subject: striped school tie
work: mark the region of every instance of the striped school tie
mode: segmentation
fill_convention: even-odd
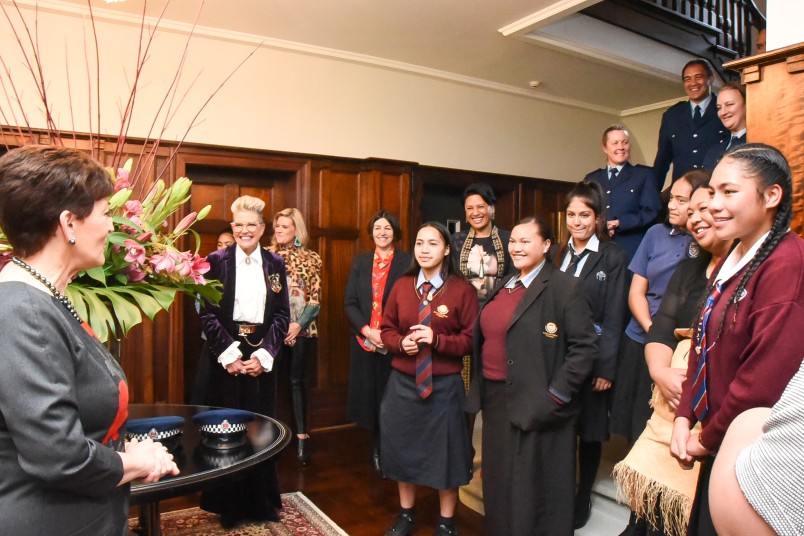
[[[711,347],[707,347],[707,329],[713,306],[720,296],[722,291],[722,283],[716,285],[707,299],[702,312],[698,333],[699,341],[696,348],[700,356],[692,389],[693,412],[700,423],[707,414],[709,409],[708,404],[706,377],[706,358],[708,351]]]
[[[417,392],[422,399],[427,399],[433,391],[432,378],[432,364],[431,347],[427,345],[420,349],[416,359],[416,375],[415,379]],[[433,286],[428,280],[421,284],[421,297],[419,307],[418,323],[422,325],[429,326],[431,322],[431,299],[430,292]]]

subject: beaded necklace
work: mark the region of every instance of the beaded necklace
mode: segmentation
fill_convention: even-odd
[[[57,288],[48,280],[32,267],[23,261],[18,257],[14,255],[12,262],[25,270],[35,278],[46,286],[57,300],[61,303],[76,320],[80,325],[83,321],[77,313],[73,305],[67,297],[59,292]]]

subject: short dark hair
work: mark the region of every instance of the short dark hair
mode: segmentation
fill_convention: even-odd
[[[372,236],[374,224],[381,219],[386,219],[392,227],[393,235],[393,241],[399,241],[402,237],[402,231],[397,219],[392,213],[383,209],[381,209],[373,215],[368,225],[367,229],[370,236]]]
[[[463,196],[463,201],[465,202],[467,198],[473,195],[478,195],[489,205],[495,205],[496,197],[494,191],[489,184],[481,182],[477,182],[471,184],[464,189]]]
[[[687,69],[692,66],[699,65],[703,66],[706,72],[708,77],[714,77],[714,70],[710,62],[703,58],[696,58],[686,63],[683,68],[681,73],[682,79]]]
[[[84,219],[91,213],[96,202],[111,195],[114,190],[112,178],[108,170],[87,154],[75,149],[54,146],[28,145],[11,150],[0,158],[0,226],[18,256],[26,257],[41,251],[57,227],[61,213],[66,209],[80,219]]]
[[[436,221],[429,221],[424,223],[417,229],[417,233],[424,228],[429,227],[434,228],[440,235],[446,246],[450,251],[445,257],[441,267],[440,274],[445,283],[449,275],[455,275],[463,277],[455,268],[452,261],[452,256],[454,253],[451,246],[451,237],[447,228],[443,223]],[[411,259],[411,264],[405,275],[417,275],[421,268],[414,254]]]

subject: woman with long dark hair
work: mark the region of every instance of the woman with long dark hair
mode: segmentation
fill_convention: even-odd
[[[462,357],[470,352],[472,345],[472,329],[478,309],[476,290],[461,277],[455,274],[450,259],[449,235],[445,225],[430,221],[419,228],[415,240],[413,261],[407,274],[396,282],[386,305],[382,322],[382,342],[392,355],[392,369],[382,403],[380,417],[382,471],[398,483],[401,511],[386,536],[411,535],[415,530],[415,486],[422,485],[437,489],[439,494],[440,515],[435,534],[439,536],[457,535],[453,517],[458,499],[458,487],[467,484],[471,477],[471,445],[467,419],[463,409],[465,394],[461,375]]]
[[[623,329],[627,292],[627,255],[620,246],[609,240],[603,190],[597,182],[580,182],[567,194],[564,207],[567,227],[570,237],[559,256],[558,265],[561,271],[579,278],[589,298],[598,346],[598,354],[591,376],[583,385],[580,395],[581,409],[578,424],[578,478],[574,514],[574,528],[579,529],[585,525],[591,515],[591,493],[601,458],[602,442],[609,440],[609,413],[611,388],[616,375],[617,355]]]
[[[777,402],[786,386],[800,366],[804,341],[804,241],[789,229],[792,215],[792,178],[788,162],[777,149],[763,144],[747,144],[728,150],[716,168],[710,182],[714,193],[709,208],[718,238],[735,240],[737,245],[718,267],[708,286],[706,299],[698,315],[689,364],[672,432],[671,452],[685,468],[696,458],[702,462],[689,528],[689,535],[716,535],[709,512],[709,477],[714,457],[731,422],[743,411],[756,407],[769,407]],[[697,421],[702,425],[701,433],[689,431]]]
[[[401,230],[395,215],[385,210],[380,210],[372,216],[368,226],[368,231],[374,242],[374,251],[361,254],[354,259],[345,291],[344,309],[353,331],[350,341],[350,363],[347,408],[347,417],[361,427],[374,432],[374,445],[372,459],[375,470],[381,474],[379,418],[380,405],[391,368],[391,356],[381,340],[380,324],[384,308],[394,284],[409,266],[411,261],[411,255],[394,246],[401,238]]]
[[[687,228],[702,250],[699,257],[683,260],[673,273],[646,339],[645,357],[651,377],[655,384],[651,405],[653,412],[644,430],[625,459],[616,465],[613,473],[619,496],[625,499],[632,509],[629,525],[620,536],[685,536],[699,468],[683,471],[669,454],[669,446],[675,410],[678,405],[686,372],[690,345],[689,333],[706,290],[708,278],[730,249],[731,240],[721,240],[715,235],[714,222],[708,209],[711,194],[707,183],[693,189],[688,206]]]
[[[649,405],[652,383],[644,357],[644,342],[669,281],[675,269],[684,259],[696,257],[701,251],[686,229],[688,203],[692,192],[697,186],[708,183],[709,173],[702,170],[695,170],[684,174],[672,184],[668,206],[668,223],[659,223],[649,229],[628,267],[633,274],[629,290],[628,302],[632,315],[621,341],[614,392],[611,418],[612,432],[625,437],[631,444],[641,434],[652,411]]]

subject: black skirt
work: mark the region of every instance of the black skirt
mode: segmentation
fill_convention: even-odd
[[[604,391],[594,391],[591,376],[585,383],[580,392],[581,409],[578,422],[578,435],[583,442],[604,442],[609,440],[609,415],[611,407],[611,389]]]
[[[644,344],[635,341],[626,335],[622,339],[614,389],[611,419],[611,432],[624,437],[632,443],[641,435],[653,411],[649,404],[652,394],[651,388],[652,384],[644,354]]]
[[[472,461],[471,442],[467,416],[463,409],[465,393],[461,376],[457,374],[433,377],[433,393],[423,401],[416,392],[414,377],[393,370],[390,375],[380,411],[381,451],[382,469],[387,477],[397,481],[439,489],[450,489],[465,485],[472,479]]]
[[[351,343],[347,409],[347,418],[362,428],[378,431],[380,408],[384,392],[391,370],[391,355],[367,351],[360,346],[355,337],[351,336]]]

